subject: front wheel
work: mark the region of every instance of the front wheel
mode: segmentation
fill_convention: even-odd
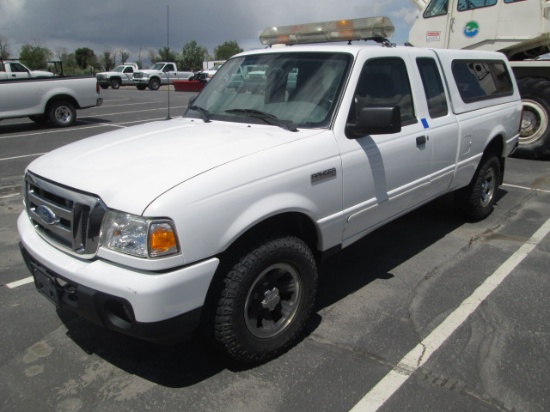
[[[145,90],[147,86],[142,84],[137,84],[136,87],[137,89],[143,91],[141,90]]]
[[[53,124],[58,127],[66,127],[71,125],[75,122],[76,118],[76,111],[74,107],[70,102],[66,101],[56,101],[49,105],[48,112],[48,120]]]
[[[121,85],[121,81],[120,80],[115,78],[110,80],[110,85],[112,89],[119,89],[120,85]]]
[[[496,199],[496,192],[501,181],[501,172],[500,163],[496,155],[493,154],[488,156],[483,157],[470,184],[465,187],[460,189],[455,192],[455,203],[458,213],[463,216],[472,221],[480,221],[490,215],[493,210]]]
[[[316,262],[310,249],[301,239],[292,236],[274,238],[252,247],[226,275],[215,318],[215,338],[225,352],[234,359],[247,363],[260,363],[277,356],[292,346],[299,338],[313,309],[317,288],[317,269]]]
[[[160,86],[160,82],[159,79],[154,78],[150,80],[148,86],[150,90],[158,90]]]

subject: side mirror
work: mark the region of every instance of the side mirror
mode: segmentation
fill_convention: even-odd
[[[389,134],[399,133],[401,130],[401,115],[399,106],[393,107],[373,107],[363,108],[360,110],[356,125],[348,125],[348,136],[351,138],[358,138],[366,135]]]

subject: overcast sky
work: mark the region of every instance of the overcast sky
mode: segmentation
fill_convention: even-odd
[[[178,1],[122,0],[105,1],[91,0],[0,0],[0,35],[6,39],[12,56],[17,57],[22,44],[39,44],[57,53],[64,49],[69,52],[81,47],[92,48],[99,56],[104,50],[124,49],[130,53],[130,60],[137,61],[140,57],[146,61],[150,48],[156,51],[166,45],[168,37],[171,50],[181,53],[183,45],[192,40],[196,41],[213,55],[215,47],[227,41],[235,40],[244,51],[261,47],[258,37],[264,28],[271,26],[385,15],[391,18],[397,30],[391,41],[400,45],[407,41],[408,33],[416,14],[416,9],[410,0],[223,0],[182,0]],[[167,10],[169,10],[169,30],[167,30]]]

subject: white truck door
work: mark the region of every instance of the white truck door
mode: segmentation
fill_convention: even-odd
[[[30,72],[22,65],[18,63],[7,63],[9,64],[11,73],[8,73],[8,78],[27,78],[31,77]]]
[[[472,45],[479,45],[477,48],[483,49],[483,43],[489,42],[488,49],[494,49],[493,43],[496,38],[497,30],[499,19],[494,17],[500,13],[502,0],[456,0],[451,2],[452,6],[449,10],[451,14],[449,40],[447,48],[454,49],[471,48]]]
[[[164,75],[165,73],[167,83],[171,83],[173,79],[175,79],[177,76],[177,72],[176,68],[174,64],[167,64],[164,68]]]
[[[430,182],[432,143],[427,139],[424,127],[417,117],[408,73],[411,65],[409,57],[405,50],[393,50],[395,57],[371,57],[375,53],[371,50],[360,54],[356,67],[362,67],[357,83],[353,88],[350,106],[341,108],[341,115],[347,116],[345,122],[340,119],[336,121],[335,131],[341,152],[343,171],[344,243],[353,241],[353,236],[361,236],[363,231],[372,230],[386,220],[409,209],[423,201]],[[354,123],[358,112],[362,107],[401,107],[402,126],[401,133],[378,135],[368,135],[357,138],[350,138],[349,126],[343,127]],[[344,101],[350,102],[349,90]],[[387,52],[381,55],[388,56]]]

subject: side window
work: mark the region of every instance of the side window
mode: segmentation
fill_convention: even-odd
[[[431,0],[424,12],[423,17],[426,18],[444,15],[446,15],[448,11],[448,0]]]
[[[402,125],[412,124],[416,122],[409,79],[405,63],[401,58],[381,58],[370,60],[366,62],[363,68],[355,91],[354,100],[347,120],[351,123],[355,122],[359,113],[363,108],[374,107],[389,107],[400,106]]]
[[[133,69],[132,67],[128,67],[124,69],[124,73],[133,73]]]
[[[525,1],[527,0],[504,0],[504,3],[513,3],[518,2]]]
[[[463,11],[492,6],[496,4],[498,0],[459,0],[457,4],[457,7],[458,11]]]
[[[431,58],[418,58],[417,63],[422,81],[427,101],[429,113],[431,118],[435,118],[444,116],[448,114],[448,105],[444,90],[440,72],[435,61]]]
[[[165,72],[172,72],[176,71],[174,65],[170,64],[169,64],[165,66],[164,71]]]
[[[11,71],[14,72],[27,72],[27,71],[24,66],[20,65],[22,64],[15,63],[11,63],[10,65],[11,67]]]
[[[452,70],[454,78],[463,101],[467,103],[510,95],[514,92],[510,76],[504,63],[500,61],[454,61],[452,65]]]

